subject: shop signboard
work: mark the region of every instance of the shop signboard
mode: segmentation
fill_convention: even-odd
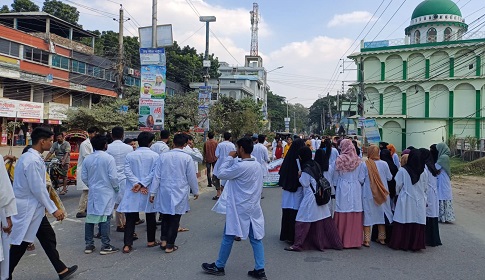
[[[17,107],[17,102],[16,100],[4,99],[0,99],[0,117],[7,117],[12,118],[16,117]]]
[[[31,102],[17,101],[18,106],[18,110],[17,117],[20,118],[30,120],[28,121],[23,120],[25,121],[23,122],[38,122],[36,121],[29,121],[32,120],[39,120],[39,122],[44,119],[44,104],[42,103]]]
[[[49,102],[44,113],[49,120],[64,120],[68,119],[66,114],[69,108],[69,105],[60,103],[50,102]]]

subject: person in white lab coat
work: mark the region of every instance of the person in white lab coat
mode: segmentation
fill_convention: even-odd
[[[155,136],[151,133],[147,132],[141,132],[138,136],[137,140],[139,146],[135,152],[127,154],[125,165],[125,173],[127,178],[126,183],[126,190],[122,200],[118,208],[119,212],[125,213],[126,219],[126,223],[124,235],[124,244],[123,253],[130,253],[132,250],[136,223],[139,218],[139,212],[144,212],[147,220],[147,247],[154,247],[159,244],[155,241],[156,225],[156,211],[152,203],[149,203],[148,188],[149,190],[153,177],[152,172],[159,157],[157,153],[153,151],[149,148]]]
[[[259,136],[258,134],[258,143],[254,145],[253,151],[252,151],[251,155],[255,157],[258,162],[264,166],[262,167],[266,167],[269,160],[268,151],[267,147],[263,145],[266,139],[265,135],[260,134]]]
[[[199,173],[198,168],[198,164],[203,162],[203,157],[202,153],[198,149],[194,147],[194,140],[192,136],[188,134],[184,134],[187,138],[187,144],[184,148],[183,150],[192,157],[194,164],[195,169],[197,174]]]
[[[9,278],[9,263],[10,235],[13,226],[11,218],[12,216],[17,214],[17,207],[15,198],[9,176],[5,167],[5,164],[0,164],[0,221],[1,225],[0,232],[0,279],[4,280]],[[0,158],[4,159],[1,154]]]
[[[175,244],[181,217],[185,213],[190,210],[189,205],[189,192],[191,190],[196,200],[199,196],[198,183],[193,162],[192,157],[184,152],[183,149],[187,143],[187,139],[185,135],[181,134],[176,134],[173,139],[174,149],[168,152],[161,154],[157,162],[152,183],[150,190],[150,202],[155,204],[155,209],[162,214],[161,237],[161,242],[160,246],[167,253],[171,253],[179,249]]]
[[[335,171],[333,175],[332,182],[336,188],[336,205],[334,218],[342,241],[345,248],[358,248],[362,246],[363,240],[363,216],[362,193],[362,186],[365,179],[366,167],[357,154],[352,141],[348,139],[345,139],[340,142],[341,152],[335,163]]]
[[[161,130],[160,133],[160,141],[158,141],[152,145],[151,145],[150,149],[158,154],[161,154],[170,150],[169,146],[167,144],[169,140],[170,136],[170,132],[167,130]]]
[[[425,163],[425,172],[427,173],[428,177],[427,203],[426,206],[426,245],[434,247],[442,245],[439,232],[439,206],[438,191],[437,187],[438,183],[438,176],[440,172],[436,169],[435,161],[431,153],[428,149],[422,148],[418,150],[420,150],[422,159]]]
[[[255,264],[254,270],[248,272],[248,276],[258,279],[266,279],[264,253],[264,249],[262,241],[265,234],[264,225],[264,218],[262,209],[260,205],[260,201],[263,185],[263,170],[261,164],[251,157],[251,153],[253,150],[253,144],[250,138],[243,138],[237,141],[237,152],[233,151],[226,156],[226,159],[220,169],[219,175],[221,179],[228,181],[224,192],[227,192],[226,213],[226,219],[223,237],[218,258],[215,263],[203,263],[202,268],[207,273],[215,275],[224,275],[226,263],[229,257],[235,237],[240,237],[245,240],[249,237],[251,245],[253,249]]]
[[[421,157],[420,151],[415,149],[410,152],[407,164],[400,168],[395,178],[396,182],[396,189],[398,197],[393,219],[394,219],[391,239],[388,246],[393,249],[408,251],[406,250],[417,251],[425,248],[426,214],[426,195],[428,184],[428,175],[425,171],[425,164]]]
[[[285,250],[290,251],[317,250],[323,251],[325,249],[335,249],[339,250],[344,247],[338,233],[335,223],[332,219],[329,204],[321,205],[317,205],[315,197],[315,191],[317,188],[317,180],[323,175],[328,172],[329,167],[328,165],[329,157],[317,158],[327,170],[322,170],[317,161],[312,160],[312,152],[310,148],[305,146],[299,150],[299,159],[301,163],[302,171],[299,172],[299,180],[303,188],[304,196],[297,213],[295,229],[295,241],[293,245],[285,248]]]
[[[388,183],[393,177],[388,165],[385,161],[380,160],[379,153],[379,147],[375,145],[372,145],[368,147],[366,164],[367,170],[365,177],[362,199],[364,212],[364,246],[370,247],[371,235],[371,227],[377,225],[378,231],[378,237],[377,242],[385,246],[386,242],[386,217],[389,224],[393,222],[393,214],[391,209],[391,205],[389,193]]]
[[[217,161],[214,167],[213,174],[217,177],[220,170],[220,168],[227,158],[230,152],[235,151],[236,151],[235,145],[230,141],[232,136],[230,132],[224,132],[223,137],[224,137],[224,141],[218,144],[218,145],[215,152],[215,156],[217,157]],[[212,199],[215,200],[219,199],[220,196],[224,188],[226,181],[227,180],[220,180],[220,186],[216,185],[216,189],[217,193]]]
[[[46,211],[54,216],[58,221],[62,221],[65,217],[63,211],[57,208],[55,204],[50,198],[46,186],[46,169],[44,161],[40,154],[50,150],[53,143],[53,133],[45,128],[39,127],[34,129],[31,135],[32,141],[32,148],[22,155],[17,162],[14,175],[13,191],[16,198],[17,210],[17,214],[12,216],[12,222],[13,226],[11,234],[11,240],[9,274],[9,278],[12,278],[13,271],[26,251],[28,245],[37,237],[50,261],[58,274],[61,280],[66,279],[73,275],[77,269],[77,264],[68,268],[60,259],[59,254],[56,248],[57,243],[55,233],[45,214]]]
[[[93,137],[99,133],[99,129],[96,127],[90,127],[87,131],[89,137],[80,144],[79,151],[79,155],[77,165],[77,174],[82,174],[82,164],[84,160],[89,154],[93,153],[93,149],[90,141]],[[85,184],[80,180],[76,180],[77,190],[83,191],[82,192],[79,202],[78,211],[75,218],[86,218],[87,199],[89,190]]]
[[[438,177],[438,187],[439,209],[439,221],[443,223],[451,223],[455,221],[455,215],[453,207],[453,197],[451,181],[450,154],[450,148],[444,143],[442,142],[431,146],[431,149],[436,151],[433,153],[437,153],[436,168],[440,171]]]
[[[117,252],[120,250],[110,244],[110,224],[112,213],[114,208],[116,195],[119,189],[119,183],[115,160],[112,156],[105,152],[107,145],[107,138],[101,135],[97,135],[91,139],[94,153],[86,157],[83,164],[83,169],[81,175],[81,179],[89,189],[87,209],[87,214],[85,224],[85,239],[86,247],[84,253],[89,254],[95,250],[94,241],[94,225],[98,224],[101,236],[102,248],[99,254],[105,255]]]
[[[116,232],[124,232],[124,227],[126,222],[124,214],[116,210],[123,197],[126,185],[125,165],[126,157],[128,153],[133,152],[133,148],[129,145],[123,143],[124,133],[124,129],[121,127],[114,127],[111,134],[114,141],[108,145],[106,152],[110,155],[115,159],[117,173],[118,175],[119,191],[115,201],[115,217],[117,225]]]

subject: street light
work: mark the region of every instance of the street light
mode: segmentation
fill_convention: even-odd
[[[209,76],[209,70],[211,66],[210,64],[209,55],[209,31],[210,33],[209,24],[211,22],[215,22],[217,17],[213,16],[201,16],[200,15],[199,20],[206,23],[206,45],[205,54],[203,62],[203,67],[204,67],[206,71],[205,72],[204,82],[205,88],[207,91]],[[204,130],[204,143],[206,140],[206,135],[208,131],[209,127],[209,120],[207,116],[207,121],[208,125],[207,126]],[[211,100],[212,98],[211,93],[210,95],[209,94]]]
[[[289,132],[290,125],[290,121],[291,121],[289,117],[289,101],[290,101],[297,98],[298,97],[293,97],[295,98],[288,99],[286,100],[287,106],[287,117],[284,119],[285,123],[285,128],[286,132]]]
[[[263,86],[264,100],[263,109],[264,119],[265,121],[267,117],[267,113],[264,112],[267,111],[267,93],[266,89],[267,81],[267,74],[276,70],[282,69],[285,66],[280,66],[278,67],[273,69],[269,71],[264,71],[263,74]]]
[[[286,101],[287,105],[287,119],[289,116],[289,104],[288,106],[289,101],[296,99],[298,97],[294,97],[294,98],[289,99]]]

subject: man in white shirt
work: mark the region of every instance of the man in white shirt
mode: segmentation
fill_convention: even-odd
[[[184,148],[183,150],[192,157],[197,175],[198,175],[198,164],[203,162],[203,156],[202,154],[198,149],[194,147],[194,140],[192,136],[188,134],[184,134],[187,138],[187,144]]]
[[[0,220],[1,224],[0,231],[0,279],[9,279],[9,270],[10,238],[9,236],[11,232],[13,224],[12,223],[11,216],[16,215],[17,213],[17,209],[16,200],[13,191],[10,179],[4,164],[0,164]],[[0,156],[3,160],[2,154]]]
[[[161,154],[170,150],[169,146],[167,144],[169,140],[170,136],[170,134],[168,130],[161,130],[160,133],[160,138],[161,140],[153,144],[150,148],[151,150],[159,154]]]
[[[115,159],[117,174],[118,174],[119,190],[118,194],[115,201],[115,210],[116,210],[124,194],[126,182],[125,167],[126,155],[131,152],[133,152],[133,148],[123,142],[124,136],[124,129],[121,127],[114,127],[112,130],[112,137],[114,141],[108,145],[106,152],[110,155]],[[117,232],[124,232],[124,228],[126,221],[123,213],[115,212],[115,217],[117,225]]]
[[[94,241],[94,226],[98,223],[102,245],[100,253],[102,255],[112,254],[120,250],[110,244],[110,223],[115,203],[115,198],[119,188],[119,176],[114,158],[105,152],[107,145],[107,138],[101,135],[97,135],[90,140],[95,151],[84,160],[81,178],[90,190],[88,200],[86,221],[85,222],[85,239],[86,247],[84,253],[89,254],[95,250]]]
[[[230,132],[226,132],[223,134],[224,140],[224,141],[218,144],[218,145],[215,152],[215,156],[217,157],[217,161],[214,168],[213,173],[217,178],[218,176],[219,170],[222,165],[226,160],[229,153],[236,150],[234,144],[230,141],[232,136]],[[220,196],[224,188],[226,180],[219,180],[220,182],[220,186],[216,185],[216,189],[217,193],[212,199],[215,200],[219,199]]]
[[[225,266],[230,254],[235,237],[241,237],[243,240],[249,238],[253,251],[255,262],[254,270],[248,272],[248,276],[257,279],[267,279],[265,272],[264,247],[262,241],[265,233],[264,228],[264,217],[260,202],[263,185],[263,170],[261,166],[251,155],[253,148],[253,144],[249,138],[243,138],[237,141],[237,152],[232,152],[227,156],[219,174],[220,178],[227,180],[227,184],[225,192],[227,192],[226,213],[226,218],[223,237],[218,258],[215,263],[203,263],[202,268],[206,273],[219,276],[225,275]]]
[[[31,136],[32,140],[32,148],[22,155],[17,162],[14,175],[13,189],[16,199],[18,214],[12,216],[12,222],[13,226],[11,236],[10,260],[9,273],[11,278],[15,268],[24,254],[29,244],[37,237],[50,261],[57,272],[60,279],[66,279],[74,274],[78,267],[75,265],[68,268],[59,258],[59,254],[56,248],[57,243],[55,233],[45,214],[46,211],[54,216],[58,221],[62,221],[65,217],[63,211],[57,208],[53,201],[50,198],[46,186],[46,169],[44,161],[41,156],[42,153],[51,149],[53,142],[53,133],[45,128],[39,127],[34,129]]]
[[[254,145],[253,151],[252,151],[251,155],[255,157],[258,162],[264,166],[269,162],[268,150],[267,147],[262,144],[263,143],[264,143],[266,139],[265,135],[260,134],[259,136],[258,134],[258,143]]]
[[[93,148],[91,144],[90,140],[99,133],[99,129],[95,126],[88,128],[87,133],[88,131],[88,138],[82,142],[79,148],[79,155],[77,165],[77,170],[76,172],[79,176],[82,172],[82,164],[84,160],[89,154],[93,153]],[[77,186],[77,190],[81,190],[82,192],[79,203],[78,209],[78,213],[76,214],[76,218],[85,218],[86,216],[87,201],[89,188],[84,184],[80,178],[77,178],[76,182]]]
[[[173,139],[174,149],[168,152],[161,154],[157,163],[150,191],[150,202],[155,204],[156,211],[163,213],[161,231],[161,242],[160,247],[167,253],[171,253],[179,249],[175,244],[181,217],[185,213],[190,210],[188,201],[190,189],[196,200],[199,196],[198,184],[192,157],[185,153],[183,149],[187,142],[187,138],[182,134],[176,134]]]

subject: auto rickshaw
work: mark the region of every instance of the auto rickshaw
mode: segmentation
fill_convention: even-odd
[[[88,138],[88,133],[83,130],[71,130],[66,132],[65,140],[69,142],[71,147],[70,158],[70,162],[68,171],[67,176],[69,186],[70,184],[76,184],[76,177],[77,165],[79,154],[79,148],[81,143]]]

